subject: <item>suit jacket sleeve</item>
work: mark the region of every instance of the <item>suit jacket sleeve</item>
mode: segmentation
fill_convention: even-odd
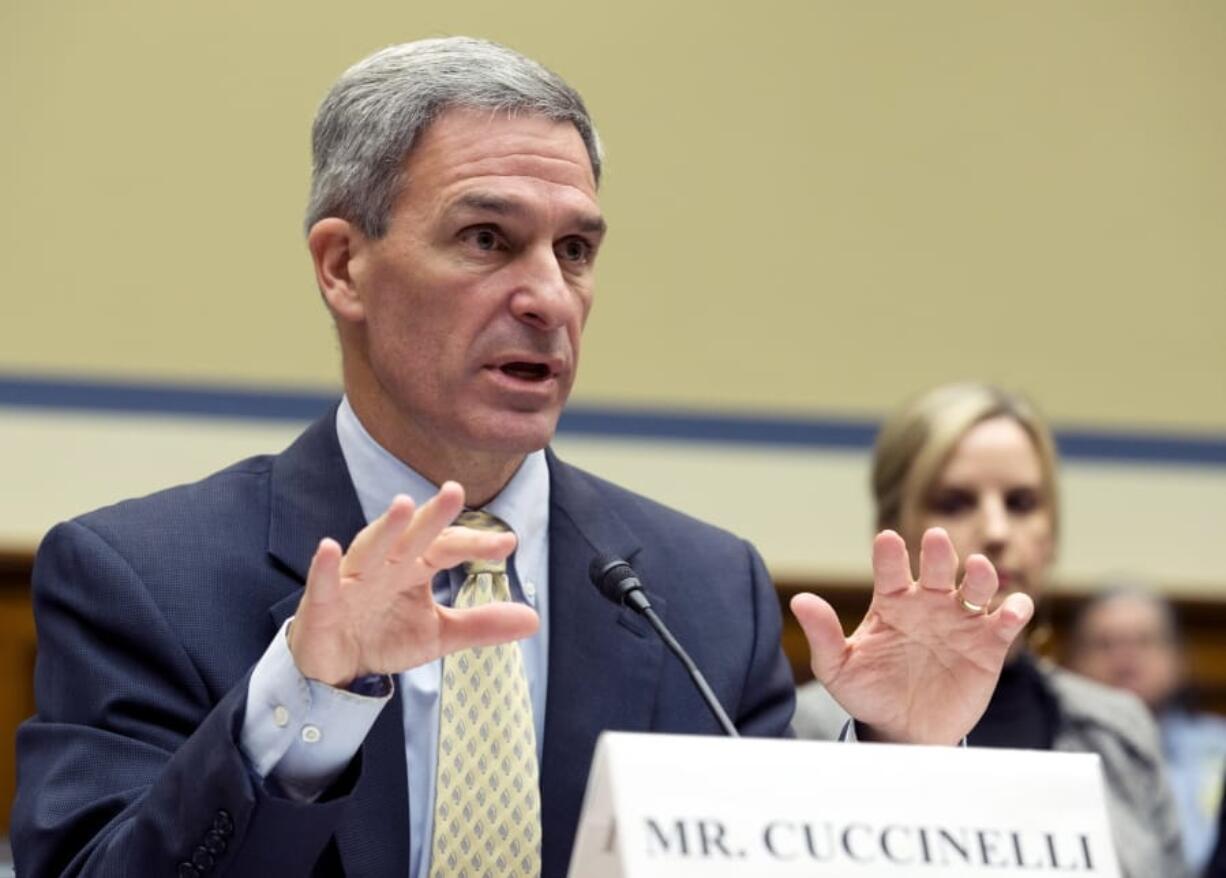
[[[744,545],[749,557],[750,577],[755,628],[755,637],[751,660],[747,669],[742,700],[734,720],[741,735],[764,737],[791,736],[790,724],[794,710],[795,692],[792,672],[781,648],[782,622],[778,596],[760,555],[747,541]]]
[[[138,575],[121,552],[84,523],[72,522],[54,528],[41,547],[35,565],[33,592],[40,644],[34,683],[39,714],[20,729],[17,741],[19,788],[12,819],[13,849],[20,874],[39,875],[225,874],[230,875],[308,874],[330,836],[359,770],[360,755],[320,804],[299,805],[268,790],[247,766],[237,746],[247,687],[245,676],[227,692],[212,692]],[[217,632],[218,648],[224,649],[225,632]]]

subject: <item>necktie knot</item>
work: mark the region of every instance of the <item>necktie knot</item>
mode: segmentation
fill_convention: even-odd
[[[510,527],[499,518],[483,510],[464,509],[455,520],[454,524],[476,530],[491,532],[511,532]],[[463,567],[466,577],[481,573],[506,574],[506,560],[488,560],[474,559],[464,563]]]

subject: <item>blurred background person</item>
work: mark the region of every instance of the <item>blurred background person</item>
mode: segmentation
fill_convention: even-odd
[[[1076,672],[1106,684],[1133,692],[1145,703],[1158,723],[1161,742],[1180,819],[1185,855],[1191,869],[1198,875],[1209,859],[1217,834],[1217,819],[1223,791],[1223,772],[1226,768],[1226,717],[1194,710],[1186,684],[1186,660],[1173,607],[1166,600],[1141,588],[1130,587],[1107,590],[1089,601],[1080,612],[1073,627],[1067,653],[1068,666]]]
[[[872,481],[878,529],[895,529],[907,543],[913,563],[918,560],[920,536],[931,526],[947,530],[961,559],[978,552],[993,562],[1001,582],[997,602],[1010,592],[1022,591],[1039,601],[1054,559],[1059,528],[1055,446],[1048,427],[1025,399],[992,386],[968,383],[939,386],[889,417],[880,429],[874,450]],[[1156,727],[1142,704],[1133,695],[1098,684],[1040,659],[1018,637],[985,714],[969,736],[969,745],[1098,753],[1102,760],[1109,818],[1123,875],[1127,878],[1168,878],[1186,874],[1175,807],[1167,783]],[[836,735],[846,717],[819,684],[801,686],[794,724],[798,736],[827,739]]]

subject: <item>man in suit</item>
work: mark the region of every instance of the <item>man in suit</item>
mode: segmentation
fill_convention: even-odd
[[[718,732],[680,668],[636,616],[604,600],[588,582],[588,564],[598,554],[628,557],[744,735],[785,735],[793,707],[790,675],[780,651],[778,608],[761,560],[748,543],[563,464],[547,448],[574,377],[604,226],[596,195],[602,154],[581,98],[553,73],[501,46],[456,37],[391,47],[347,70],[321,106],[314,128],[315,162],[307,237],[319,288],[340,336],[345,398],[281,455],[246,460],[203,481],[92,513],[54,528],[40,549],[33,583],[40,648],[36,680],[39,714],[19,732],[19,792],[12,821],[16,865],[27,874],[428,875],[565,873],[595,739],[605,729]],[[932,532],[914,579],[900,538],[887,532],[874,545],[874,608],[849,640],[828,604],[812,595],[794,601],[819,677],[859,722],[858,734],[890,740],[956,742],[986,705],[1008,643],[1030,617],[1029,599],[1013,595],[988,614],[997,579],[986,559],[970,557],[957,590],[958,560],[944,534]],[[479,746],[447,703],[462,670],[508,696],[497,721],[482,723]],[[499,754],[488,779],[514,778],[517,799],[479,790],[481,808],[447,816],[448,797],[473,791],[475,772],[491,739]],[[510,762],[498,735],[521,724],[529,745]],[[470,851],[467,833],[484,819],[499,827]],[[507,594],[487,604],[467,599],[482,582]],[[487,513],[479,527],[457,518],[466,508]]]

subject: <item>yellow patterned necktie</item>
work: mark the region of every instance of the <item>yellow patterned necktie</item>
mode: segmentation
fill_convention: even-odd
[[[430,878],[538,878],[540,871],[540,807],[535,734],[530,696],[518,642],[461,650],[444,657],[440,695],[440,718]],[[505,561],[477,561],[464,564],[466,577],[454,604],[458,609],[511,599]],[[509,531],[504,522],[483,511],[465,510],[455,524],[480,530]]]

